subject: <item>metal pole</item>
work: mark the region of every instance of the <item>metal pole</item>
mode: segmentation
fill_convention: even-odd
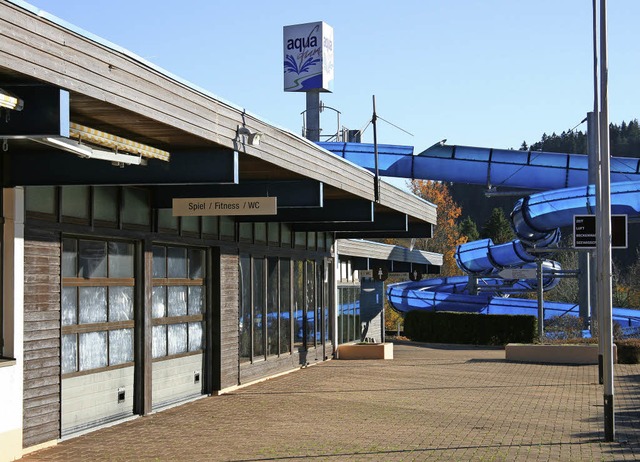
[[[372,121],[373,129],[374,151],[375,166],[374,187],[374,198],[375,202],[379,202],[379,194],[380,190],[379,179],[378,151],[377,138],[377,123],[376,104],[375,95],[373,95],[373,112]]]
[[[599,327],[602,331],[603,351],[604,407],[605,441],[610,442],[615,440],[613,348],[612,315],[612,273],[611,250],[611,218],[609,137],[608,98],[608,68],[607,45],[607,0],[600,0],[600,54],[601,58],[600,73],[600,106],[601,110],[600,127],[600,144],[602,179],[602,205],[599,215],[600,220],[598,226],[601,230],[600,241],[596,244],[602,256],[598,270],[603,299],[603,324]]]
[[[590,287],[589,252],[578,252],[579,274],[578,280],[579,292],[579,315],[582,321],[582,329],[586,330],[590,329],[591,310]]]
[[[320,92],[316,90],[306,92],[306,130],[305,137],[311,141],[320,141]]]
[[[543,285],[544,281],[543,274],[543,266],[542,268],[543,259],[538,258],[536,261],[537,265],[537,279],[538,311],[538,336],[540,341],[542,341],[544,334],[544,298]]]
[[[592,335],[595,336],[596,326],[598,327],[597,334],[598,338],[598,371],[599,383],[603,385],[603,353],[604,343],[602,337],[602,331],[599,327],[602,326],[602,308],[603,304],[601,295],[601,291],[598,286],[598,269],[600,256],[596,249],[589,252],[590,261],[589,268],[590,279],[592,319],[597,319],[597,323],[592,321],[591,326]],[[599,142],[599,123],[597,111],[588,113],[587,121],[589,172],[589,183],[594,191],[596,211],[600,210],[602,201],[601,198],[601,178]],[[598,227],[597,234],[601,231]]]

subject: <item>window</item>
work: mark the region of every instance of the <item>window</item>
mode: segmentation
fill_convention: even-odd
[[[304,340],[304,317],[305,301],[304,296],[305,292],[304,273],[304,261],[294,261],[293,268],[293,284],[294,306],[294,327],[294,347],[298,348],[302,348]]]
[[[204,316],[206,304],[205,295],[205,251],[201,249],[172,246],[153,245],[152,332],[152,357],[156,359],[178,355],[200,352],[203,348]]]
[[[62,374],[80,373],[107,367],[133,363],[134,291],[135,284],[134,273],[134,244],[126,242],[74,238],[64,238],[62,244],[62,270],[63,282],[61,302],[62,340]]]
[[[260,360],[274,356],[291,353],[291,260],[274,257],[252,256],[248,254],[241,254],[239,279],[240,293],[239,325],[240,345],[240,362],[246,362]],[[300,324],[300,336],[304,328]],[[300,338],[300,347],[303,344]]]
[[[338,343],[346,343],[358,340],[360,339],[361,331],[360,319],[359,300],[360,291],[359,286],[351,285],[346,285],[338,288]]]

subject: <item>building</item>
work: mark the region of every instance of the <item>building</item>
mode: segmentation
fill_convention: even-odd
[[[337,239],[429,236],[436,221],[435,206],[382,181],[378,201],[374,201],[374,175],[296,135],[273,126],[255,116],[177,78],[117,46],[71,26],[19,0],[0,2],[0,85],[3,104],[0,134],[2,141],[2,358],[0,362],[0,446],[3,460],[11,460],[33,450],[102,425],[142,415],[204,395],[214,395],[253,381],[331,358],[337,345],[336,279],[339,262]],[[276,215],[172,216],[172,198],[260,198],[277,197]]]

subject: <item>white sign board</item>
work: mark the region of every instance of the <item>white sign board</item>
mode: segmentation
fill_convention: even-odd
[[[501,278],[508,279],[532,279],[536,278],[537,274],[537,268],[506,268],[497,273]]]
[[[277,197],[239,197],[237,198],[174,198],[172,202],[173,207],[172,212],[172,216],[210,216],[233,215],[277,215]]]
[[[284,27],[283,32],[284,66],[284,91],[295,92],[303,92],[314,90],[331,92],[334,74],[333,28],[323,22],[315,22]]]

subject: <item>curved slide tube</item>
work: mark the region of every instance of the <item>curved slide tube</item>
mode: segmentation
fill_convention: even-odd
[[[535,257],[526,250],[531,247],[543,248],[556,245],[560,237],[559,227],[572,225],[574,215],[591,214],[595,210],[594,186],[587,186],[588,159],[585,155],[491,149],[459,146],[447,146],[438,144],[417,155],[412,155],[413,149],[406,146],[378,145],[378,167],[381,175],[417,179],[425,179],[495,185],[534,189],[562,189],[534,194],[518,201],[511,215],[512,223],[518,239],[506,244],[495,245],[489,240],[482,240],[460,245],[456,251],[456,262],[461,269],[477,278],[481,293],[477,295],[470,293],[471,287],[467,276],[394,284],[388,286],[388,299],[397,311],[409,311],[415,309],[458,311],[468,311],[489,314],[537,314],[537,300],[528,300],[494,297],[492,293],[515,293],[535,290],[537,280],[508,281],[484,276],[494,275],[504,268],[532,267]],[[612,213],[640,217],[640,158],[611,158],[611,165],[611,190]],[[370,170],[374,169],[373,145],[352,143],[319,143],[324,148]],[[544,301],[545,317],[571,315],[578,315],[578,305]],[[640,326],[640,310],[614,308],[613,318],[623,326]],[[546,261],[543,266],[545,274],[545,288],[552,288],[558,281],[552,274],[559,269],[554,262]]]

